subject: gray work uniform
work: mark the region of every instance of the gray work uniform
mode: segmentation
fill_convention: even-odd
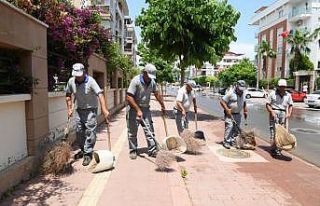
[[[236,93],[236,89],[233,89],[223,97],[222,100],[226,102],[228,108],[232,110],[232,116],[235,121],[240,128],[241,122],[241,116],[240,112],[242,111],[246,101],[245,96],[245,92],[240,96]],[[225,116],[225,125],[224,142],[231,144],[235,141],[235,138],[238,134],[238,130],[236,126],[233,122],[231,118],[227,117],[226,113]]]
[[[67,96],[74,94],[76,106],[76,110],[78,114],[78,117],[76,117],[76,127],[77,143],[81,149],[86,154],[92,153],[96,140],[97,115],[98,103],[98,95],[103,92],[95,80],[86,74],[85,79],[82,83],[77,83],[75,77],[70,78],[67,84],[66,91]]]
[[[275,119],[274,119],[270,116],[269,116],[270,136],[270,141],[271,139],[273,150],[276,147],[274,143],[275,133],[275,124],[281,124],[285,126],[286,124],[286,114],[288,107],[293,105],[293,103],[291,95],[287,92],[285,92],[284,96],[281,96],[278,91],[277,89],[276,91],[274,91],[269,95],[267,104],[270,104],[272,108],[276,115]]]
[[[188,128],[188,124],[189,122],[188,120],[189,112],[192,102],[195,97],[195,93],[192,91],[189,93],[187,92],[186,87],[185,85],[178,90],[177,98],[176,96],[176,102],[177,102],[180,102],[182,103],[183,107],[186,112],[186,115],[184,119],[181,111],[178,108],[177,103],[176,104],[175,108],[174,106],[174,111],[177,129],[179,134],[180,134],[184,131],[183,130]]]
[[[150,101],[151,93],[155,93],[158,92],[155,80],[151,80],[148,84],[144,82],[142,75],[137,75],[132,79],[127,91],[127,95],[132,96],[137,104],[140,108],[143,114],[143,119],[147,125],[142,124],[136,119],[137,115],[136,110],[129,105],[127,107],[127,111],[126,116],[128,133],[129,149],[130,152],[138,150],[137,149],[138,144],[137,139],[137,133],[139,124],[141,124],[143,128],[147,142],[148,146],[148,152],[151,153],[156,149],[157,149],[155,140],[154,139],[154,130],[153,123],[151,115],[150,106]],[[152,134],[148,133],[147,127],[151,130]]]

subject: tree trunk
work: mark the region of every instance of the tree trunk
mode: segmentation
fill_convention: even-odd
[[[184,85],[185,75],[185,71],[183,67],[181,55],[179,55],[179,60],[180,74],[180,86],[183,86]]]
[[[181,76],[180,81],[180,86],[183,86],[184,84],[185,76],[185,72],[184,68],[180,68],[180,78]]]

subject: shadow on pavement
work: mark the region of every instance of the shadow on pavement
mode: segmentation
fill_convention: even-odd
[[[285,161],[292,161],[292,157],[285,155],[284,156],[283,152],[281,156],[274,156],[271,151],[271,147],[269,146],[259,145],[258,147],[265,151],[269,153],[271,157],[273,157],[275,159]]]
[[[59,197],[66,196],[64,195],[70,191],[74,191],[75,189],[76,188],[71,188],[64,182],[60,180],[59,181],[59,177],[45,177],[43,176],[32,181],[19,189],[19,185],[17,189],[17,191],[12,194],[14,196],[19,198],[15,199],[11,199],[10,197],[2,202],[1,205],[7,206],[12,205],[37,205],[48,206],[51,204],[48,204],[46,200],[54,196]],[[29,185],[33,185],[32,187],[28,188]]]
[[[207,121],[220,120],[221,118],[211,115],[202,113],[198,113],[197,119],[198,123],[200,121]],[[175,119],[175,117],[173,109],[169,110],[166,110],[166,114],[168,119]],[[160,108],[159,106],[159,110],[152,110],[152,117],[161,117],[162,115],[162,111],[161,113]],[[193,121],[195,120],[194,116],[194,112],[189,111],[188,116],[189,121]]]
[[[158,172],[162,172],[171,173],[177,171],[175,169],[169,168],[162,169],[156,168],[155,171]]]
[[[185,159],[179,156],[176,156],[176,161],[178,162],[182,162],[187,161]]]

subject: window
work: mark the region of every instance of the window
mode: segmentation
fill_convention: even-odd
[[[280,10],[278,13],[278,17],[280,18],[283,17],[283,10]]]
[[[318,61],[318,68],[320,68],[320,61]]]

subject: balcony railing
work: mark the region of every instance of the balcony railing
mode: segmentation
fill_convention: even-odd
[[[309,15],[313,12],[312,11],[311,9],[301,8],[297,8],[299,9],[294,9],[293,11],[289,13],[289,19],[300,16],[305,15]]]

